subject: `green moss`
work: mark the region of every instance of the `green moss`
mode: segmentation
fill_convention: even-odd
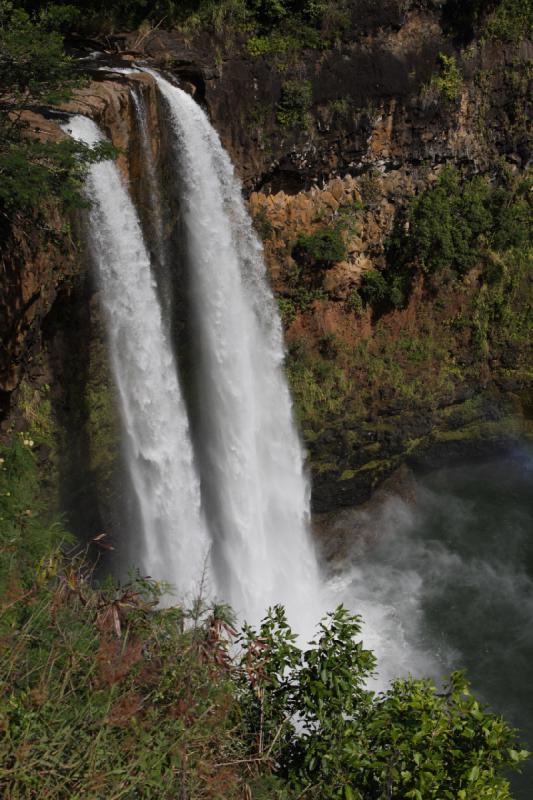
[[[375,480],[377,482],[381,476],[392,471],[399,463],[401,459],[401,456],[394,456],[389,458],[380,460],[376,459],[370,461],[355,469],[345,469],[338,480],[341,481],[345,481],[352,480],[357,477],[372,472],[376,473]]]
[[[120,424],[116,391],[110,372],[106,345],[102,338],[96,337],[91,344],[89,376],[85,392],[85,401],[88,412],[87,433],[89,444],[89,470],[96,480],[103,497],[110,497],[118,469],[120,454]]]
[[[417,438],[407,439],[404,444],[405,450],[404,449],[405,454],[411,454],[416,451],[422,448],[428,441],[427,437],[419,437]]]
[[[447,418],[454,416],[460,416],[466,419],[481,414],[483,407],[483,401],[482,397],[478,395],[467,400],[461,403],[456,403],[448,406],[440,410],[440,416]]]
[[[366,463],[359,468],[356,472],[358,473],[362,473],[371,471],[376,472],[383,472],[391,470],[397,463],[400,457],[391,457],[391,458],[379,460],[373,460]]]
[[[361,442],[361,438],[359,434],[355,431],[350,430],[346,430],[343,432],[345,444],[348,448],[352,448],[359,445]]]
[[[363,430],[370,432],[383,433],[393,432],[395,428],[394,424],[390,422],[379,421],[377,422],[371,422],[363,421],[362,426]]]
[[[329,473],[335,472],[337,469],[337,465],[333,462],[317,461],[312,463],[312,467],[314,472],[319,475]]]
[[[354,478],[357,473],[357,471],[353,470],[344,470],[339,478],[339,481],[344,481],[351,480]]]
[[[522,420],[517,416],[508,416],[496,421],[484,421],[475,423],[453,430],[434,430],[433,435],[434,439],[439,442],[462,442],[472,440],[486,440],[505,436],[520,437],[524,432],[524,425]]]
[[[382,444],[379,442],[375,442],[362,447],[361,450],[362,452],[370,454],[374,454],[378,452],[382,449]]]

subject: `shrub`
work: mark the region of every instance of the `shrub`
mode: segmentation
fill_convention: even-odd
[[[363,274],[359,291],[360,295],[364,302],[370,305],[375,305],[381,303],[387,299],[388,295],[388,288],[386,280],[382,272],[375,269],[370,269]]]
[[[283,325],[287,327],[290,326],[296,317],[297,311],[296,305],[292,299],[283,297],[278,297],[278,306]]]
[[[371,169],[364,173],[359,182],[362,199],[364,206],[372,207],[378,200],[381,192],[381,188],[378,174],[375,169]]]
[[[333,333],[326,333],[319,339],[318,349],[321,355],[326,359],[333,360],[338,356],[339,350],[339,341],[337,336]]]
[[[531,36],[533,25],[533,0],[501,0],[493,12],[488,16],[484,30],[485,34],[491,38],[514,43],[522,38],[527,38]]]
[[[266,731],[264,747],[272,746],[277,735],[281,744],[275,755],[290,786],[301,797],[312,787],[313,796],[328,800],[376,800],[385,797],[402,797],[420,800],[430,797],[452,797],[466,800],[490,796],[510,800],[508,781],[501,775],[506,769],[518,766],[529,754],[518,748],[514,732],[498,717],[492,715],[471,696],[467,682],[461,673],[453,673],[443,692],[438,692],[430,681],[409,679],[396,681],[386,692],[376,696],[366,688],[366,683],[375,670],[376,662],[372,653],[364,648],[360,640],[361,620],[340,607],[321,621],[315,639],[305,651],[298,650],[282,609],[276,607],[270,613],[257,633],[248,630],[247,641],[262,641],[265,652],[252,674],[258,686],[254,697],[249,697],[248,715]]]
[[[33,580],[35,566],[63,541],[71,541],[62,524],[61,519],[47,513],[45,499],[41,496],[39,470],[34,448],[33,433],[15,433],[7,443],[0,447],[0,595],[4,594],[8,585],[11,591],[25,591]]]
[[[255,35],[250,37],[246,43],[246,47],[249,53],[254,56],[268,55],[278,53],[284,53],[292,51],[298,47],[299,43],[296,37],[291,34],[286,34],[280,31],[276,31],[267,35]]]
[[[342,234],[338,227],[323,227],[310,234],[301,234],[293,248],[292,255],[298,263],[320,268],[329,268],[346,258],[347,251]]]
[[[265,207],[261,207],[254,216],[253,223],[259,235],[263,241],[271,239],[274,233],[274,229]]]
[[[400,265],[412,264],[428,274],[449,267],[462,274],[483,261],[490,249],[501,251],[514,246],[525,247],[530,238],[529,223],[531,208],[528,189],[530,182],[522,180],[495,188],[484,178],[477,176],[463,181],[455,168],[445,168],[436,184],[411,201],[405,219],[399,221],[389,249],[389,260]]]
[[[72,140],[56,142],[32,140],[26,133],[27,126],[21,119],[21,114],[25,108],[41,103],[51,103],[66,99],[73,87],[79,84],[79,77],[75,74],[71,60],[64,53],[62,36],[48,29],[49,13],[36,20],[20,9],[14,9],[11,3],[0,2],[0,94],[5,98],[0,119],[0,212],[9,219],[18,214],[28,222],[33,212],[51,200],[59,201],[66,209],[82,205],[81,187],[86,170],[91,163],[116,154],[114,150],[107,142],[92,148]]]
[[[309,81],[305,81],[289,80],[282,83],[280,100],[277,106],[276,117],[279,124],[284,127],[294,127],[298,125],[305,127],[307,124],[307,113],[311,106],[312,100],[312,88]]]
[[[355,313],[358,317],[363,311],[363,301],[361,295],[357,289],[352,289],[348,297],[346,302],[348,309]]]
[[[454,55],[448,56],[442,53],[439,55],[440,63],[440,72],[438,76],[434,76],[431,81],[431,86],[435,88],[438,93],[443,100],[448,103],[453,101],[457,98],[461,91],[463,80]]]

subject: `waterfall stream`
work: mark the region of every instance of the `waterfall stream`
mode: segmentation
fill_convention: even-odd
[[[143,534],[137,561],[145,573],[176,586],[181,596],[196,589],[209,549],[209,543],[201,511],[200,486],[195,467],[187,417],[177,377],[175,362],[162,317],[160,305],[138,216],[116,165],[110,160],[91,166],[86,184],[86,192],[91,204],[89,215],[89,245],[97,270],[97,276],[106,319],[111,365],[119,396],[120,412],[124,428],[126,461],[139,506]],[[93,144],[104,138],[95,123],[82,116],[74,116],[63,128],[75,138],[88,144]]]
[[[267,280],[262,250],[249,218],[230,160],[207,117],[191,97],[152,72],[164,99],[173,142],[172,164],[183,224],[184,248],[167,258],[171,269],[186,268],[193,354],[194,420],[191,431],[165,320],[168,295],[160,299],[154,276],[162,264],[151,264],[139,218],[116,166],[108,161],[91,167],[86,190],[91,202],[89,240],[97,268],[107,322],[112,369],[118,389],[125,434],[127,461],[142,517],[142,550],[137,559],[143,570],[176,586],[180,594],[193,590],[209,551],[212,570],[210,589],[248,620],[257,622],[270,604],[283,603],[297,631],[309,633],[323,610],[318,566],[309,531],[309,492],[301,444],[293,421],[291,400],[283,369],[282,325]],[[146,113],[140,97],[134,97],[153,215],[154,260],[161,263],[164,250],[160,187],[149,147]],[[92,144],[103,137],[95,123],[78,115],[63,127],[76,138]]]
[[[292,417],[291,399],[282,366],[284,353],[280,320],[267,280],[261,247],[254,231],[230,160],[205,113],[189,95],[153,72],[166,104],[173,135],[176,183],[183,215],[189,278],[190,310],[193,319],[198,426],[197,447],[205,508],[213,540],[213,564],[220,595],[241,613],[256,621],[272,603],[283,603],[301,631],[307,629],[320,613],[318,568],[308,529],[309,492],[303,465],[303,453]]]

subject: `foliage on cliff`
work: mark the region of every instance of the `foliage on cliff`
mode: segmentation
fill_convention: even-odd
[[[82,0],[68,0],[64,2],[48,3],[41,0],[21,0],[18,4],[31,13],[39,13],[48,25],[58,27],[63,30],[77,30],[103,33],[119,26],[133,28],[143,23],[160,24],[167,28],[178,26],[189,30],[227,27],[247,32],[260,38],[274,32],[281,31],[293,41],[307,37],[308,45],[321,48],[330,40],[329,35],[334,31],[338,31],[347,25],[350,19],[348,0],[185,0],[181,3],[174,0],[157,0],[149,3],[144,0],[116,0],[110,3],[103,0],[95,0],[89,6]],[[268,48],[268,43],[262,39],[258,46],[264,45]]]
[[[497,283],[504,275],[496,266],[504,255],[514,253],[517,261],[519,254],[527,253],[531,245],[531,218],[532,214],[531,181],[528,176],[513,176],[504,171],[496,185],[480,175],[464,179],[454,167],[446,167],[436,183],[412,199],[404,212],[399,214],[388,247],[388,268],[382,272],[371,270],[363,276],[361,295],[365,301],[377,307],[389,303],[397,307],[405,303],[413,277],[419,272],[433,277],[447,270],[448,274],[463,277],[474,267],[483,268],[487,283]]]
[[[341,607],[320,622],[314,640],[303,649],[298,646],[281,607],[272,608],[257,631],[247,626],[237,633],[227,607],[205,605],[200,596],[190,609],[160,607],[162,586],[138,577],[123,586],[109,580],[98,586],[84,558],[54,549],[60,530],[51,528],[44,509],[34,500],[40,484],[34,441],[21,433],[3,451],[1,464],[0,683],[0,791],[5,798],[64,800],[83,797],[134,798],[221,798],[356,800],[376,800],[385,796],[506,800],[510,795],[504,773],[528,757],[518,745],[514,731],[474,700],[462,675],[454,674],[441,692],[427,680],[398,680],[384,693],[375,694],[365,687],[377,664],[360,640],[360,620]]]
[[[533,21],[533,0],[447,0],[443,7],[443,19],[445,30],[454,33],[462,44],[473,37],[476,32],[481,36],[506,41],[516,41],[523,37],[531,36]]]
[[[145,0],[94,0],[89,5],[83,0],[57,0],[53,3],[42,0],[15,0],[16,5],[33,14],[38,14],[45,25],[52,29],[99,34],[122,28],[157,25],[167,28],[178,27],[191,31],[199,29],[232,29],[247,33],[249,53],[258,55],[290,50],[302,46],[324,49],[346,36],[357,22],[358,4],[347,0],[154,0],[150,3]],[[443,3],[434,3],[430,0],[397,0],[398,14],[404,14],[412,8],[441,7],[444,27],[463,43],[476,33],[512,42],[531,34],[533,7],[531,0],[447,0]]]
[[[28,222],[47,204],[59,203],[65,210],[84,204],[80,190],[89,164],[111,155],[111,148],[105,144],[91,148],[73,140],[55,141],[39,140],[29,124],[25,111],[65,99],[79,82],[71,60],[64,53],[62,36],[49,30],[44,18],[32,19],[27,13],[6,0],[0,1],[0,215],[4,222]]]

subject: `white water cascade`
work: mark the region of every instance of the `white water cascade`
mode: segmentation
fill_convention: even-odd
[[[112,369],[118,391],[120,411],[125,434],[126,459],[139,507],[143,533],[140,553],[136,553],[136,561],[147,574],[178,587],[180,598],[197,588],[209,550],[209,543],[202,517],[199,480],[196,473],[186,411],[179,387],[175,362],[166,331],[139,220],[126,187],[115,164],[108,160],[91,166],[86,183],[86,191],[91,203],[89,218],[89,242],[96,268],[106,320]],[[76,139],[92,145],[104,138],[95,123],[82,116],[75,116],[62,128]]]
[[[291,399],[282,366],[284,352],[280,319],[267,281],[261,247],[252,226],[229,158],[204,112],[189,95],[151,71],[166,102],[174,138],[177,186],[183,217],[189,276],[189,299],[196,341],[197,417],[197,448],[206,514],[211,532],[214,571],[220,596],[251,621],[258,621],[269,605],[282,602],[295,629],[303,633],[310,632],[323,610],[319,572],[308,528],[309,496],[302,449],[292,418]]]

